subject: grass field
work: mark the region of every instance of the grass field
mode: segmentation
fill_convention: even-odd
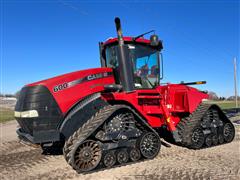
[[[211,103],[219,105],[222,109],[226,109],[235,108],[235,102],[233,101],[208,101]]]
[[[11,120],[15,119],[14,118],[14,111],[10,109],[4,108],[1,107],[0,110],[0,123],[5,122]]]

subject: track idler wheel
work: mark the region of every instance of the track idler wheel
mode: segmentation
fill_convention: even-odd
[[[226,143],[227,141],[227,143],[232,141],[235,135],[235,131],[234,126],[230,123],[226,123],[223,128],[223,136]]]
[[[125,150],[120,150],[117,154],[117,160],[119,164],[123,164],[128,162],[129,157],[127,151]]]
[[[131,160],[131,161],[135,162],[139,160],[140,160],[141,156],[140,150],[136,148],[132,148],[130,151],[129,155]]]
[[[148,132],[144,134],[141,137],[139,145],[140,151],[143,157],[148,158],[146,159],[151,159],[155,157],[159,153],[161,145],[161,142],[159,136],[152,132]]]
[[[202,128],[198,127],[197,129],[196,127],[193,131],[191,138],[192,143],[191,147],[194,149],[200,149],[203,145],[205,141],[204,140],[204,134]]]
[[[111,151],[107,153],[104,157],[103,162],[105,166],[109,168],[115,165],[117,160],[116,155],[114,151]]]
[[[85,172],[90,171],[97,167],[101,159],[102,155],[102,149],[99,143],[95,141],[91,140],[87,140],[81,144],[77,148],[74,154],[74,158],[73,167],[79,172]]]

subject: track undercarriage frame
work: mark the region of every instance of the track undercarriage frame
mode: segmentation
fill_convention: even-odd
[[[118,165],[124,165],[128,163],[135,162],[156,157],[160,150],[161,146],[161,141],[158,132],[154,129],[133,109],[125,105],[109,105],[104,107],[94,115],[66,141],[63,151],[66,161],[79,173],[101,168],[109,168]],[[180,140],[177,142],[179,145],[194,149],[199,149],[214,146],[219,144],[228,143],[233,140],[235,133],[234,127],[218,106],[201,103],[193,113],[186,117],[182,118],[176,127]]]

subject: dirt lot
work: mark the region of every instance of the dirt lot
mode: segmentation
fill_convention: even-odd
[[[0,179],[95,179],[165,179],[240,179],[240,128],[236,126],[237,131],[237,135],[232,143],[206,149],[195,151],[173,145],[169,148],[163,146],[157,158],[151,160],[105,170],[87,174],[77,174],[66,163],[62,155],[54,156],[50,155],[46,156],[41,154],[41,150],[18,143],[17,138],[15,134],[16,124],[13,120],[10,123],[0,124],[1,128],[0,167]]]

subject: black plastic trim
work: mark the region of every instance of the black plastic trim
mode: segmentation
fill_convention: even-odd
[[[39,116],[32,118],[25,118],[17,117],[15,118],[19,124],[21,128],[21,132],[29,135],[24,137],[32,136],[35,141],[33,142],[38,143],[56,141],[60,140],[59,132],[57,132],[57,126],[59,122],[64,117],[57,103],[48,88],[42,85],[37,85],[35,86],[25,86],[21,91],[17,103],[15,107],[15,111],[21,112],[31,110],[36,110]]]
[[[68,139],[69,135],[70,136],[78,129],[97,112],[102,108],[108,104],[106,101],[102,100],[99,93],[97,93],[85,98],[78,104],[73,108],[71,110],[61,123],[58,126],[58,128],[64,139]]]
[[[16,131],[18,135],[21,140],[35,144],[37,144],[49,142],[53,142],[60,141],[60,133],[56,130],[39,131],[33,133],[35,134],[31,135],[29,133],[25,133],[20,127],[19,129],[16,130],[18,131]]]

